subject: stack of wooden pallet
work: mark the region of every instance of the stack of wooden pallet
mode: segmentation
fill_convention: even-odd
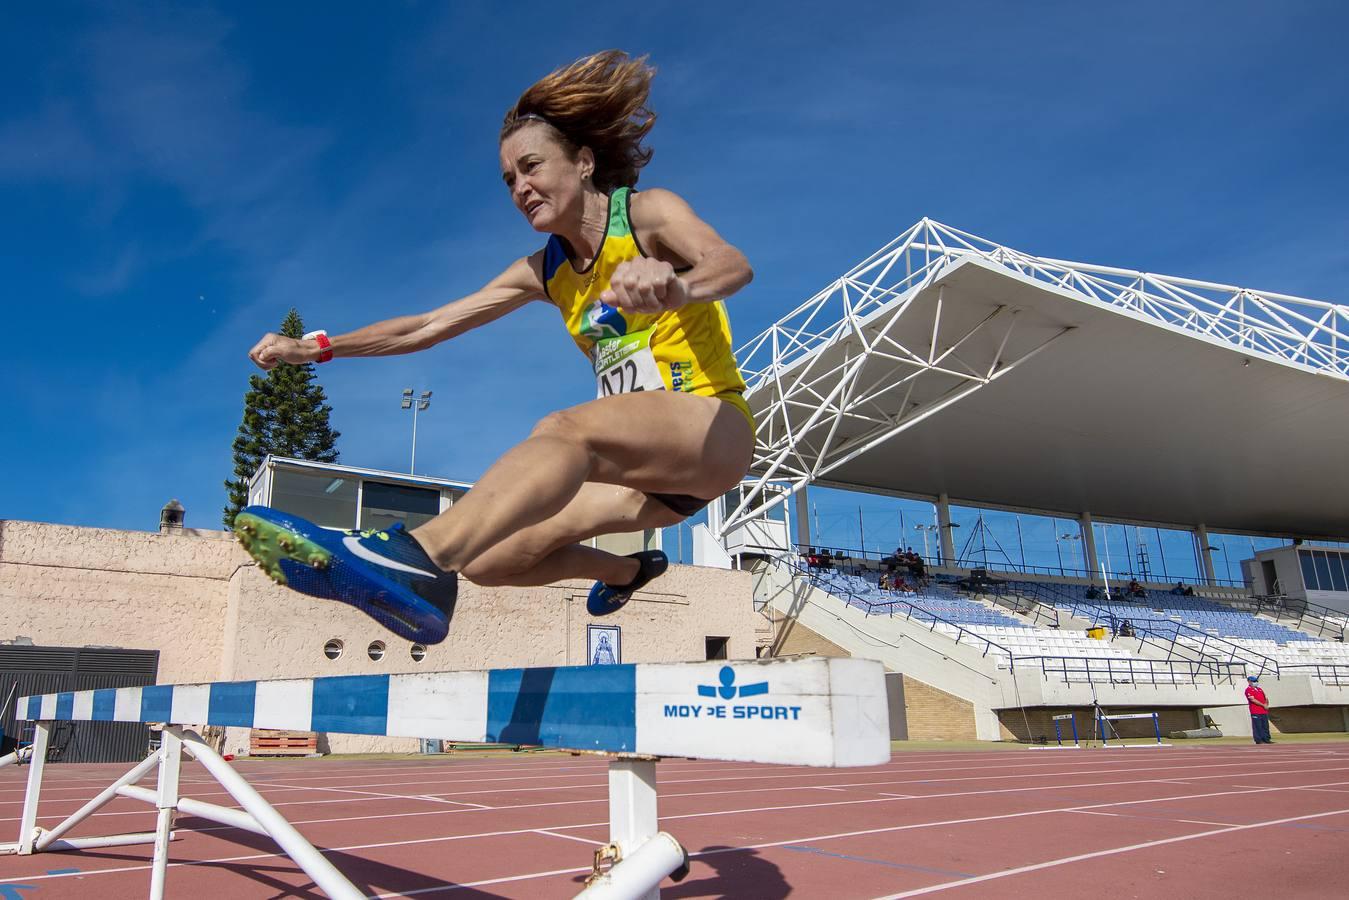
[[[250,735],[250,756],[306,756],[315,754],[317,750],[316,734],[312,732],[278,730],[252,729]]]

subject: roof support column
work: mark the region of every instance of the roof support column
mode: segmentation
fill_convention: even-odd
[[[813,545],[812,537],[810,529],[808,492],[807,486],[803,485],[797,490],[794,498],[795,504],[797,543],[808,547]]]
[[[952,532],[949,498],[947,494],[943,493],[938,495],[936,505],[940,538],[941,556],[941,565],[954,565],[956,557]]]
[[[1100,570],[1097,554],[1092,517],[1089,512],[1083,512],[1079,518],[1080,533],[1084,551],[1084,558],[1086,566],[1090,573],[1088,577],[1093,580]]]
[[[1211,553],[1213,549],[1210,543],[1206,525],[1201,523],[1195,527],[1194,536],[1196,544],[1196,550],[1200,559],[1206,583],[1213,585],[1216,581],[1216,574]]]

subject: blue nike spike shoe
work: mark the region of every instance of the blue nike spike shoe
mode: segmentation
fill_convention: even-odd
[[[433,645],[446,639],[457,596],[457,575],[438,568],[400,523],[381,531],[359,532],[326,530],[300,517],[263,506],[249,506],[234,519],[234,532],[243,547],[273,581],[311,596],[343,602],[360,609],[395,634],[410,641]]]
[[[619,586],[613,586],[600,582],[596,582],[589,593],[587,601],[587,611],[593,616],[602,616],[615,612],[629,601],[634,593],[665,572],[668,567],[668,558],[662,551],[654,550],[628,555],[639,562],[639,570],[637,576],[627,584]]]

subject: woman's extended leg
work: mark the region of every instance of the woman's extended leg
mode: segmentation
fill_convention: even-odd
[[[513,535],[561,513],[587,482],[627,486],[641,492],[683,494],[712,499],[735,485],[749,468],[754,438],[747,421],[734,407],[714,398],[660,391],[615,395],[549,415],[537,425],[529,438],[508,452],[479,479],[472,490],[446,512],[415,530],[414,537],[436,564],[449,571],[467,571],[478,558]]]

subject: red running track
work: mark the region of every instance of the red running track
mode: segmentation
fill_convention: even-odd
[[[1349,886],[1349,743],[1033,752],[1020,748],[1003,751],[899,753],[884,767],[836,770],[671,760],[659,764],[661,825],[690,849],[694,866],[684,883],[663,885],[665,898],[736,897],[756,898],[1007,897],[1031,892],[1051,897],[1345,897]],[[525,757],[370,760],[243,760],[234,764],[256,788],[370,896],[562,898],[577,893],[594,848],[607,837],[607,780],[603,759],[540,754]],[[265,838],[183,815],[171,853],[167,895],[174,898],[318,898],[312,882]],[[0,897],[139,899],[148,894],[150,847],[0,857]],[[51,765],[42,796],[41,824],[51,828],[130,766]],[[76,829],[76,836],[153,830],[155,813],[146,805],[119,799]],[[0,769],[0,841],[16,838],[26,770]],[[226,805],[235,804],[197,763],[183,763],[183,795]]]

